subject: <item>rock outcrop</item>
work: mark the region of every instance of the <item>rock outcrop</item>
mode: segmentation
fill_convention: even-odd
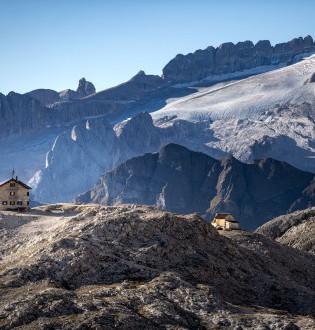
[[[315,208],[310,208],[304,210],[280,216],[266,223],[257,229],[256,232],[263,235],[275,240],[280,243],[302,250],[315,254]]]
[[[295,38],[288,42],[276,44],[273,48],[268,40],[263,40],[259,41],[254,45],[251,41],[239,42],[236,45],[231,42],[223,43],[219,47],[215,48],[211,46],[203,50],[198,50],[193,53],[186,55],[179,54],[166,65],[163,70],[163,76],[166,81],[172,84],[177,83],[184,83],[198,81],[208,77],[236,72],[266,66],[273,66],[281,64],[287,65],[293,61],[295,56],[304,53],[315,51],[315,46],[311,36]]]
[[[307,79],[305,83],[314,83],[315,81],[315,73],[314,73],[309,77],[311,78]]]
[[[95,93],[96,91],[95,87],[91,82],[87,81],[86,80],[85,78],[81,78],[79,81],[79,84],[77,89],[78,97],[84,97]]]
[[[93,94],[96,92],[95,86],[84,78],[81,78],[79,81],[78,87],[76,91],[69,89],[64,90],[58,93],[62,101],[68,101],[74,99],[80,99]]]
[[[212,217],[218,212],[227,212],[234,213],[241,222],[242,228],[253,229],[277,215],[286,213],[295,205],[295,201],[303,194],[304,189],[311,184],[314,175],[294,168],[288,164],[271,159],[258,160],[250,164],[244,164],[231,157],[216,160],[204,154],[192,151],[179,145],[169,144],[156,153],[133,158],[102,176],[91,190],[77,198],[77,202],[96,203],[107,205],[113,205],[121,203],[132,203],[154,205],[168,211],[184,214],[188,214],[197,211]],[[308,200],[313,204],[314,200]]]
[[[315,267],[315,257],[310,254],[281,245],[259,234],[239,233],[232,239],[220,236],[214,228],[198,215],[180,216],[147,207],[123,205],[118,207],[84,206],[63,204],[46,206],[35,209],[29,214],[18,215],[1,212],[0,269],[0,320],[2,328],[7,329],[21,326],[25,329],[48,328],[70,329],[95,328],[111,328],[132,329],[136,328],[165,329],[192,328],[196,329],[231,328],[266,329],[270,328],[291,329],[314,329]]]

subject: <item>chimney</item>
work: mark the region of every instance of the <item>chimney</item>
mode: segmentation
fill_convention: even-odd
[[[16,181],[18,181],[18,176],[16,176]]]

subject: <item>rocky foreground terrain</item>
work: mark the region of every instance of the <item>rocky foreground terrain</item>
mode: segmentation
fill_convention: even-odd
[[[35,208],[29,213],[19,214],[1,211],[0,228],[0,329],[10,329],[16,327],[23,329],[131,329],[140,328],[148,329],[315,329],[315,258],[312,254],[282,245],[257,233],[235,232],[229,237],[222,236],[198,214],[180,216],[152,208],[134,205],[122,205],[117,207],[93,205],[57,204]]]
[[[315,207],[300,211],[297,211],[293,213],[280,216],[268,222],[257,229],[256,232],[260,234],[264,235],[275,240],[280,243],[315,254]]]

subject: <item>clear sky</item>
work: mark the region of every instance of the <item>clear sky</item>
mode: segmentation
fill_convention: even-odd
[[[159,0],[8,0],[0,0],[0,92],[6,94],[12,90],[22,93],[38,88],[49,88],[59,91],[67,88],[76,89],[81,76],[94,83],[97,91],[116,85],[129,79],[140,70],[153,74],[161,74],[166,63],[179,53],[185,54],[210,45],[216,46],[227,41],[235,42],[249,40],[256,42],[261,39],[269,39],[272,44],[311,34],[315,39],[315,25],[314,20],[315,4],[314,0]]]

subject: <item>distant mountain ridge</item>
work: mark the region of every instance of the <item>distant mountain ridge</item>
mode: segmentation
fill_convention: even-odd
[[[308,35],[304,38],[301,37],[292,39],[291,41],[277,44],[273,47],[269,40],[260,40],[254,45],[252,41],[239,42],[235,44],[231,42],[224,43],[216,48],[210,46],[203,50],[198,50],[193,53],[185,55],[179,54],[166,65],[163,70],[163,78],[168,82],[172,84],[177,83],[186,83],[194,81],[198,81],[212,76],[226,74],[255,68],[263,66],[273,65],[277,65],[281,63],[288,65],[293,60],[295,56],[305,52],[315,52],[315,45],[312,37]]]
[[[79,79],[79,84],[77,90],[75,91],[68,89],[58,92],[48,89],[40,89],[34,90],[25,94],[34,98],[39,101],[46,106],[50,106],[57,102],[67,101],[74,98],[82,98],[95,93],[96,90],[93,84],[84,78]]]
[[[48,125],[72,125],[80,122],[83,118],[99,116],[115,119],[129,117],[128,112],[135,113],[148,110],[148,107],[156,110],[155,100],[151,103],[146,100],[142,105],[141,100],[147,96],[161,89],[163,90],[158,97],[158,102],[163,106],[164,95],[172,96],[178,94],[176,90],[170,89],[170,85],[180,82],[188,83],[203,79],[210,75],[216,75],[216,81],[221,81],[217,76],[238,72],[242,75],[258,74],[254,71],[246,74],[245,70],[265,66],[264,71],[275,69],[275,65],[283,64],[284,66],[291,64],[295,56],[308,52],[315,52],[314,42],[311,36],[296,38],[286,43],[277,44],[273,48],[268,41],[260,41],[254,46],[251,41],[240,42],[235,45],[231,43],[224,43],[216,49],[209,47],[205,50],[198,50],[194,54],[178,55],[164,67],[162,77],[155,75],[146,75],[142,70],[130,80],[119,85],[97,93],[92,83],[82,78],[76,91],[69,89],[59,92],[49,89],[38,89],[22,95],[11,91],[7,96],[0,94],[0,119],[5,122],[6,129],[1,130],[0,137],[5,137],[27,131],[43,129]],[[31,111],[27,110],[27,123],[20,122],[19,117],[25,109],[25,102],[33,103]],[[8,101],[12,92],[16,96],[15,101],[8,106]],[[194,91],[182,91],[187,94]],[[16,120],[9,118],[16,115]],[[137,100],[136,104],[129,104]],[[157,98],[153,94],[152,99]],[[226,76],[222,80],[227,80]]]
[[[197,211],[212,217],[218,212],[227,212],[234,213],[241,222],[243,228],[252,229],[277,215],[286,213],[294,208],[295,202],[310,184],[315,174],[301,171],[285,163],[270,159],[258,160],[250,164],[244,164],[231,157],[227,157],[217,160],[198,152],[194,152],[184,147],[174,144],[169,144],[161,149],[158,153],[149,153],[129,160],[102,176],[91,190],[77,198],[78,202],[112,205],[123,203],[130,203],[154,205],[168,211],[183,214],[189,214]],[[309,198],[308,203],[314,205],[314,198]]]

